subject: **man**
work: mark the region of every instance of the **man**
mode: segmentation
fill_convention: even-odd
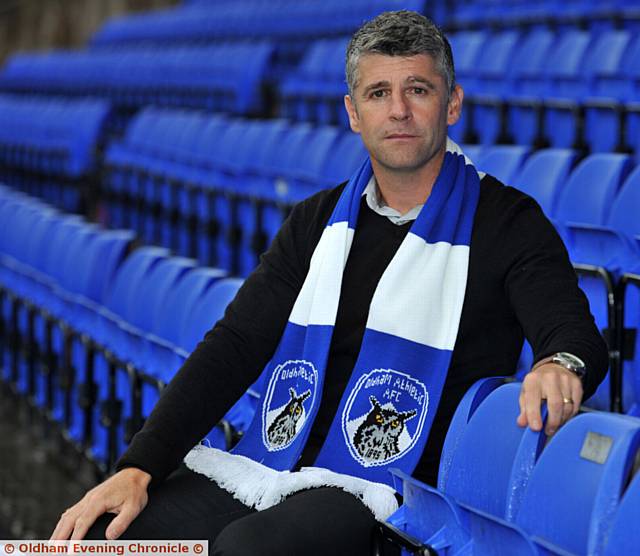
[[[181,369],[119,463],[119,471],[63,514],[51,538],[130,538],[209,538],[212,554],[368,554],[375,517],[385,519],[396,504],[388,483],[388,466],[400,467],[433,484],[447,424],[466,389],[480,377],[514,373],[525,331],[538,361],[523,383],[518,424],[541,430],[541,401],[546,400],[549,411],[546,430],[551,435],[578,410],[584,393],[592,394],[606,369],[606,352],[558,236],[532,199],[478,172],[447,139],[447,127],[459,120],[464,92],[456,83],[450,46],[437,27],[415,12],[384,13],[357,31],[347,50],[348,95],[344,98],[353,131],[360,134],[371,157],[346,184],[318,194],[297,206],[225,314]],[[233,455],[194,446],[264,370],[263,397],[255,419]],[[287,473],[313,464],[317,469]],[[186,454],[186,465],[175,471]]]

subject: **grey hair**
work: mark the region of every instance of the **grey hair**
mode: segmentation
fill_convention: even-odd
[[[437,70],[445,80],[448,93],[454,92],[455,84],[455,71],[451,47],[447,39],[439,27],[426,17],[414,11],[402,10],[384,12],[358,29],[350,40],[346,53],[346,77],[349,93],[352,97],[359,80],[358,67],[361,56],[372,53],[393,56],[408,56],[427,54],[433,57]]]

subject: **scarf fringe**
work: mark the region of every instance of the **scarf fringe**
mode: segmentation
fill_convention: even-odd
[[[312,488],[327,487],[337,487],[357,497],[374,515],[380,522],[385,520],[399,508],[394,490],[390,486],[315,467],[307,467],[297,472],[277,471],[265,466],[246,457],[197,444],[185,457],[184,462],[189,469],[205,476],[212,480],[242,503],[259,511],[269,508],[281,502],[292,494]]]

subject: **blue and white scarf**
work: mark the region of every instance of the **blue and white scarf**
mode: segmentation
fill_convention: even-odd
[[[454,143],[448,142],[443,164],[429,198],[380,279],[371,302],[360,352],[330,430],[313,468],[290,474],[302,453],[321,400],[327,360],[339,302],[343,274],[358,218],[362,194],[372,176],[372,167],[368,159],[349,180],[312,255],[309,271],[293,308],[278,347],[266,370],[262,407],[232,455],[199,446],[184,459],[192,470],[204,473],[248,505],[262,510],[294,492],[315,486],[337,485],[359,496],[382,520],[395,506],[388,467],[397,467],[411,474],[422,454],[441,396],[459,326],[467,280],[471,232],[479,194],[479,174]]]

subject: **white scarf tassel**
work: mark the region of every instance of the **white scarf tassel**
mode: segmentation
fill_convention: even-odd
[[[323,468],[311,467],[302,468],[299,472],[277,471],[243,456],[229,453],[197,444],[183,460],[188,468],[211,479],[245,505],[260,511],[276,505],[294,493],[313,488],[328,487],[337,487],[357,497],[374,515],[378,520],[383,521],[396,511],[398,506],[394,491],[391,487],[348,475],[333,472]]]

